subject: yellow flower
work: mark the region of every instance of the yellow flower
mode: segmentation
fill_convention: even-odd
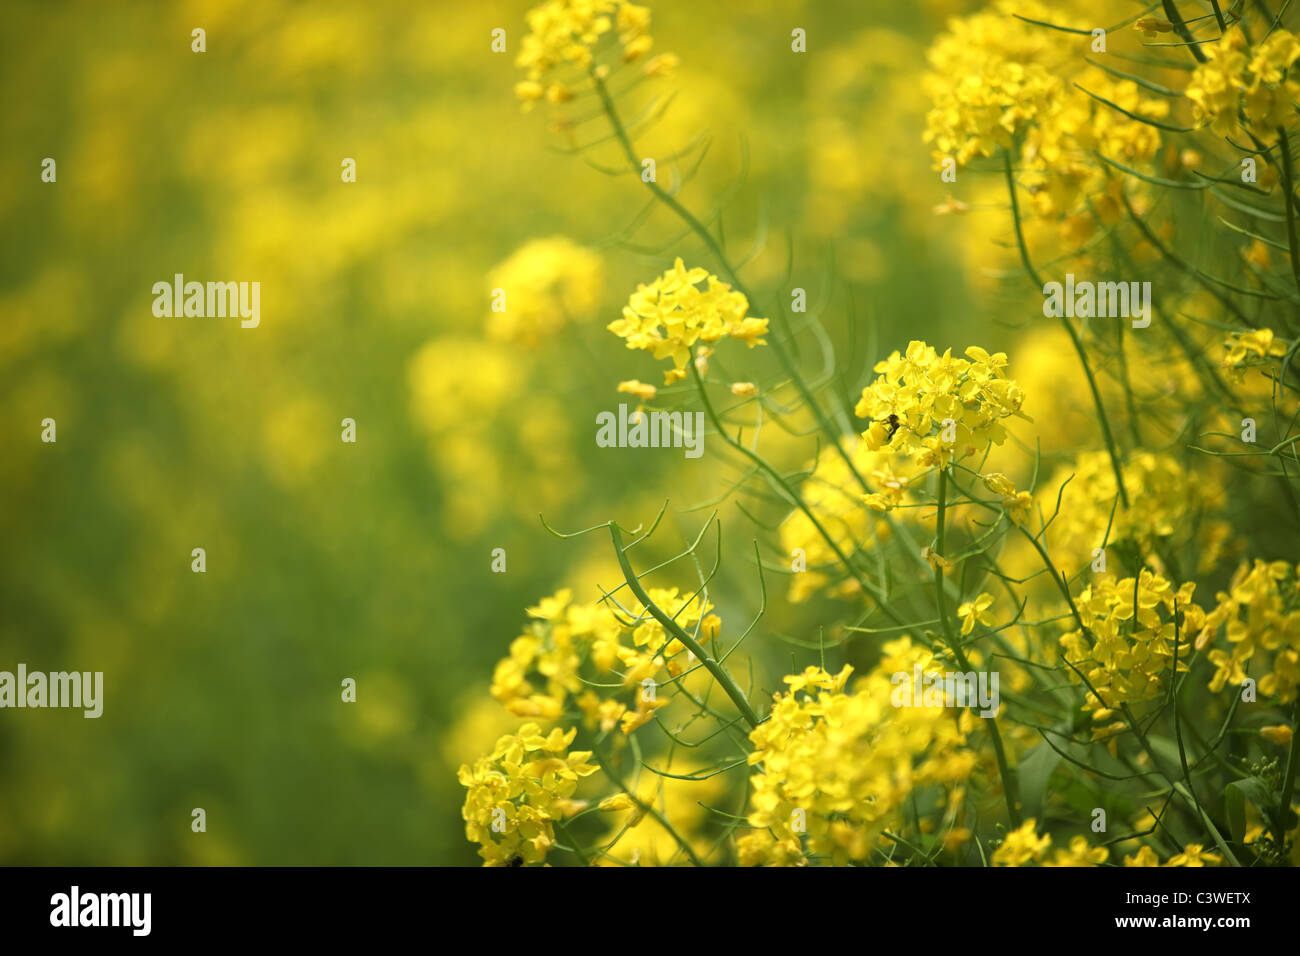
[[[1256,135],[1268,141],[1275,139],[1277,127],[1286,123],[1292,112],[1292,104],[1300,95],[1300,85],[1288,76],[1289,69],[1300,57],[1300,41],[1286,29],[1275,29],[1252,51],[1240,26],[1234,26],[1218,42],[1206,48],[1207,60],[1196,68],[1185,91],[1198,119],[1209,120],[1214,131],[1222,135],[1230,135],[1238,129],[1240,114],[1244,114],[1247,124]]]
[[[1222,862],[1222,857],[1215,853],[1205,851],[1201,844],[1188,844],[1183,852],[1170,858],[1165,867],[1194,867],[1217,866]]]
[[[993,596],[982,592],[973,602],[966,602],[961,604],[958,609],[958,615],[962,622],[961,632],[963,636],[970,634],[977,623],[988,624],[991,620],[990,616],[985,613],[995,600]]]
[[[462,812],[468,840],[481,844],[480,855],[488,866],[506,865],[515,860],[524,863],[541,863],[554,841],[553,823],[582,805],[571,799],[579,779],[597,771],[597,765],[587,763],[590,752],[566,752],[576,733],[576,727],[566,732],[556,728],[544,737],[536,723],[522,725],[517,734],[499,737],[492,752],[471,765],[463,764],[458,771],[459,782],[468,790]]]
[[[1238,384],[1244,383],[1246,370],[1262,365],[1270,357],[1283,357],[1287,350],[1287,341],[1276,338],[1272,330],[1266,327],[1258,329],[1228,333],[1225,342],[1225,356],[1222,364],[1229,379]]]
[[[1014,485],[1006,475],[995,472],[982,476],[983,482],[988,489],[1001,497],[1001,503],[1011,520],[1017,523],[1022,523],[1032,510],[1033,498],[1029,492],[1016,490]]]
[[[577,705],[584,715],[584,722],[588,729],[599,727],[602,732],[609,732],[618,726],[627,708],[623,703],[613,699],[602,700],[595,691],[589,689],[577,699]]]
[[[925,141],[932,144],[936,169],[952,163],[961,168],[976,158],[991,156],[1000,149],[1013,150],[1020,185],[1030,193],[1033,212],[1061,219],[1060,232],[1073,249],[1086,240],[1098,219],[1108,225],[1122,212],[1113,171],[1098,155],[1133,168],[1149,167],[1160,147],[1160,131],[1147,121],[1169,115],[1170,105],[1162,98],[1149,96],[1135,82],[1112,77],[1086,61],[1086,45],[1090,24],[1051,4],[1029,0],[996,0],[978,13],[952,20],[927,53],[931,68],[922,81],[933,106],[926,118]],[[1031,20],[1050,20],[1085,36],[1072,39],[1043,29]],[[1140,187],[1129,186],[1131,201],[1140,203]]]
[[[1218,511],[1227,501],[1225,492],[1213,474],[1202,468],[1190,469],[1174,455],[1164,452],[1138,451],[1128,456],[1123,465],[1124,485],[1131,508],[1117,507],[1118,483],[1107,451],[1085,452],[1065,463],[1038,491],[1036,500],[1040,511],[1054,517],[1043,541],[1051,554],[1072,555],[1090,561],[1094,549],[1106,543],[1133,541],[1144,555],[1158,555],[1188,541],[1194,533],[1203,569],[1213,568],[1232,529],[1220,519],[1201,515]]]
[[[732,394],[742,397],[754,397],[758,395],[758,389],[755,384],[748,382],[736,382],[731,384],[730,389]]]
[[[1208,687],[1218,693],[1227,683],[1238,687],[1249,674],[1258,678],[1259,692],[1269,696],[1276,695],[1283,704],[1295,701],[1300,684],[1300,593],[1295,566],[1283,561],[1269,562],[1257,560],[1251,565],[1242,564],[1234,575],[1228,591],[1217,593],[1217,606],[1205,616],[1203,626],[1195,641],[1198,650],[1209,647],[1221,626],[1229,645],[1228,651],[1216,646],[1209,650],[1208,657],[1216,669]]]
[[[526,18],[530,31],[523,39],[515,65],[528,71],[528,80],[515,88],[526,109],[536,102],[535,90],[546,79],[565,90],[555,102],[569,99],[577,83],[589,81],[585,74],[591,68],[599,76],[608,75],[608,64],[595,64],[595,51],[598,44],[615,29],[623,63],[634,61],[652,49],[653,41],[648,32],[651,16],[649,8],[620,0],[547,0],[529,11]],[[643,71],[648,76],[664,75],[677,60],[670,54],[662,54]],[[563,73],[572,82],[560,84],[552,78]]]
[[[1155,852],[1149,846],[1143,845],[1136,854],[1124,857],[1124,867],[1159,867],[1158,857]]]
[[[1015,495],[1016,491],[1014,484],[1005,474],[994,472],[982,476],[982,481],[991,492],[1003,496]]]
[[[933,347],[914,339],[903,354],[896,352],[873,368],[879,377],[864,390],[854,412],[860,417],[874,420],[863,436],[868,449],[885,449],[905,455],[916,454],[920,465],[946,465],[949,460],[984,451],[991,444],[1002,444],[1008,436],[1001,420],[1020,413],[1024,395],[1017,383],[1005,377],[1006,354],[991,355],[975,345],[965,351],[970,360],[952,358],[950,349],[940,356]]]
[[[1075,836],[1071,840],[1068,850],[1058,849],[1052,861],[1044,863],[1044,867],[1095,867],[1106,861],[1109,855],[1109,851],[1103,847],[1090,848],[1087,839],[1082,836]]]
[[[1286,746],[1290,744],[1293,734],[1292,729],[1286,725],[1275,725],[1260,728],[1260,734],[1262,738],[1272,743],[1282,746]]]
[[[1111,711],[1126,703],[1153,699],[1161,695],[1163,683],[1172,668],[1175,630],[1174,607],[1182,617],[1178,671],[1185,671],[1190,653],[1189,638],[1205,627],[1205,613],[1191,601],[1195,583],[1187,582],[1176,592],[1168,580],[1143,568],[1138,579],[1102,580],[1085,588],[1074,601],[1086,633],[1076,629],[1059,638],[1072,682],[1081,683],[1086,679],[1089,687],[1083,708],[1097,721],[1108,719]]]
[[[952,569],[953,563],[949,560],[935,552],[930,546],[923,548],[921,553],[923,558],[929,563],[932,569],[937,571],[941,568],[946,571]]]
[[[623,734],[630,734],[653,719],[655,711],[669,704],[669,700],[665,698],[648,699],[647,695],[640,688],[636,695],[636,711],[626,710],[621,717],[620,729]]]
[[[597,806],[597,811],[612,812],[638,809],[638,804],[627,793],[621,792],[602,799]]]
[[[1008,833],[1003,842],[994,853],[991,862],[994,867],[1021,867],[1031,863],[1038,863],[1042,861],[1052,842],[1050,835],[1045,834],[1041,837],[1036,836],[1036,819],[1028,819],[1018,828]]]
[[[592,645],[593,657],[611,663],[615,652],[606,645],[617,645],[621,628],[612,611],[603,605],[574,604],[571,589],[563,589],[526,610],[531,620],[524,632],[511,643],[508,656],[499,661],[495,669],[490,693],[511,713],[519,717],[554,720],[562,715],[569,697],[582,689],[578,675],[581,645]]]
[[[603,292],[604,264],[598,253],[580,246],[562,235],[528,241],[494,268],[488,276],[488,288],[505,292],[505,310],[490,312],[487,322],[489,336],[500,341],[532,348],[553,337],[571,322],[587,320],[594,316]]]
[[[837,692],[842,690],[853,670],[852,666],[846,664],[837,675],[831,675],[819,667],[809,666],[802,674],[783,676],[782,681],[790,686],[789,693],[793,694],[802,690],[817,689],[824,689]]]
[[[640,382],[639,380],[634,379],[625,381],[619,383],[617,390],[621,393],[629,393],[635,395],[643,401],[648,401],[654,399],[657,394],[657,388],[652,385]]]
[[[749,823],[754,829],[736,841],[743,865],[780,865],[806,863],[806,854],[827,857],[836,865],[869,859],[883,830],[895,825],[912,789],[930,784],[956,785],[966,780],[976,765],[976,755],[966,747],[964,733],[944,708],[897,708],[892,705],[894,686],[890,677],[900,671],[911,674],[915,665],[932,672],[940,667],[930,652],[903,639],[885,644],[883,659],[847,693],[845,688],[852,669],[847,666],[834,676],[816,667],[783,678],[792,691],[774,696],[770,717],[751,732],[750,764],[762,767],[752,778]]]
[[[628,348],[650,351],[656,359],[672,357],[676,373],[683,371],[696,343],[712,344],[727,337],[745,342],[749,347],[766,344],[761,337],[768,332],[768,320],[749,317],[747,298],[704,269],[687,269],[679,257],[672,268],[649,284],[640,284],[623,310],[623,318],[610,323],[608,329],[625,340]]]

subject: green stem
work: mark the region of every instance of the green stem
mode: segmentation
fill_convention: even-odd
[[[851,562],[848,556],[825,528],[804,500],[766,460],[730,436],[708,397],[703,380],[694,362],[689,362],[693,377],[708,417],[717,431],[732,448],[749,459],[782,490],[790,502],[804,514],[841,563],[879,610],[895,624],[907,630],[909,634],[922,643],[926,643],[902,617],[880,598]]]
[[[843,435],[834,428],[802,376],[789,352],[777,336],[773,335],[770,343],[782,366],[816,420],[818,426],[864,493],[870,493],[871,489],[842,444]],[[750,302],[757,301],[743,283],[718,240],[692,212],[654,181],[643,181],[654,197],[677,215],[704,243],[733,287]],[[604,82],[593,69],[589,73],[602,103],[603,110],[631,168],[638,169],[639,159],[634,146],[620,118]],[[907,532],[886,515],[884,519],[894,533],[902,540],[907,540]],[[918,563],[924,563],[917,548],[910,551]],[[732,442],[733,446],[748,455],[748,451]]]
[[[711,655],[667,613],[652,601],[640,582],[627,557],[621,531],[616,524],[611,523],[609,528],[615,549],[617,559],[627,584],[632,592],[653,617],[696,657],[710,673],[737,707],[751,728],[757,727],[761,720],[749,703],[745,694],[727,669]]]
[[[1286,207],[1289,257],[1294,280],[1298,291],[1300,291],[1300,247],[1297,242],[1295,211],[1293,199],[1293,169],[1291,149],[1288,140],[1288,134],[1284,128],[1279,127],[1278,132],[1282,156],[1281,170],[1287,197]]]
[[[657,821],[674,839],[696,867],[702,867],[704,864],[692,847],[677,831],[662,813],[644,801],[627,786],[619,775],[609,767],[599,749],[599,742],[593,742],[592,753],[601,769],[608,778],[645,813]]]
[[[1293,730],[1291,743],[1284,772],[1283,785],[1280,803],[1280,812],[1284,821],[1290,809],[1292,800],[1294,794],[1297,774],[1297,766],[1300,762],[1300,699],[1295,706],[1293,721]],[[1279,842],[1282,842],[1282,834],[1278,834]]]
[[[1081,339],[1068,319],[1063,314],[1061,321],[1071,340],[1087,379],[1098,415],[1099,422],[1115,475],[1121,502],[1127,511],[1129,504],[1120,460],[1101,396]],[[1031,263],[1021,225],[1010,151],[1004,149],[1005,176],[1010,199],[1018,247],[1022,262],[1031,279],[1041,291],[1044,283]]]
[[[1172,24],[1176,33],[1188,46],[1195,59],[1200,63],[1207,63],[1207,56],[1196,41],[1194,37],[1179,13],[1174,0],[1162,0],[1163,7],[1167,18]]]
[[[947,465],[940,465],[938,477],[935,556],[935,583],[939,614],[945,639],[962,671],[967,672],[971,670],[966,654],[953,630],[952,623],[948,615],[947,602],[944,586],[944,570],[942,559],[944,546],[947,486]],[[1015,778],[1008,766],[1004,747],[995,717],[986,718],[1002,783],[1009,818],[1013,827],[1020,827],[1021,821],[1018,806],[1018,790]]]

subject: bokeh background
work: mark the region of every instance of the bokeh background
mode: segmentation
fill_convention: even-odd
[[[543,110],[522,113],[512,91],[527,2],[335,2],[56,3],[9,0],[0,7],[0,502],[0,669],[104,671],[103,717],[58,710],[0,712],[0,862],[8,864],[477,864],[464,835],[455,770],[515,724],[487,694],[488,680],[530,605],[558,588],[616,584],[606,539],[555,540],[536,518],[572,529],[615,518],[631,527],[672,501],[657,548],[666,555],[692,537],[736,473],[706,456],[596,448],[594,414],[618,406],[618,380],[658,381],[660,366],[604,331],[636,284],[662,272],[677,254],[711,266],[675,223],[652,214],[630,239],[620,234],[646,200],[634,180],[610,178],[561,148]],[[653,2],[655,48],[680,56],[671,109],[643,139],[648,152],[677,149],[707,130],[713,146],[682,197],[699,210],[730,196],[723,217],[729,249],[763,245],[745,272],[752,287],[774,295],[789,263],[828,332],[847,384],[909,338],[1001,349],[1023,332],[1007,322],[1005,276],[1014,275],[1005,208],[970,195],[959,229],[923,141],[925,47],[960,2]],[[600,257],[590,309],[534,344],[496,339],[487,331],[493,271],[530,240],[562,235]],[[262,322],[153,317],[151,285],[180,271],[193,280],[261,281]],[[725,621],[753,615],[752,524],[729,498],[717,502],[731,559],[712,591]],[[790,648],[763,643],[793,620],[776,585],[757,651],[787,667]],[[816,454],[813,439],[773,433],[768,453],[793,465]],[[737,379],[771,379],[770,357],[756,353],[728,371]],[[41,419],[57,419],[57,444],[40,443]],[[40,182],[42,158],[57,159],[57,184]],[[342,158],[356,158],[358,182],[340,183]],[[790,52],[792,28],[807,30],[808,53]],[[490,573],[491,549],[506,549],[507,573]],[[339,441],[343,417],[356,419],[357,444]],[[357,703],[340,702],[342,678],[358,681]],[[192,548],[206,548],[207,573],[190,572]],[[190,52],[192,28],[207,30],[207,53]],[[506,29],[509,53],[492,53],[490,32]],[[193,807],[207,810],[207,833],[190,832]]]

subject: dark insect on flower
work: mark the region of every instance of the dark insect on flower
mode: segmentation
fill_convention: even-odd
[[[520,856],[514,856],[508,861],[507,866],[512,867],[519,867],[523,865],[523,858]]]
[[[888,417],[886,421],[889,427],[886,442],[891,441],[894,435],[900,426],[901,422],[896,414],[891,413]]]

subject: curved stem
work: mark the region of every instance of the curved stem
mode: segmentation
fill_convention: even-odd
[[[690,366],[699,393],[709,419],[723,439],[734,449],[747,457],[780,487],[790,502],[804,514],[843,566],[877,607],[895,624],[907,630],[910,635],[922,643],[927,643],[876,593],[853,565],[849,557],[826,529],[804,500],[766,460],[730,436],[708,397],[703,381],[695,364],[691,361]]]
[[[818,426],[863,492],[870,493],[871,489],[858,469],[857,464],[843,446],[842,440],[845,436],[834,428],[805,381],[792,357],[778,336],[773,335],[770,344],[780,363],[814,417]],[[684,205],[654,181],[643,181],[654,197],[677,215],[704,243],[733,287],[751,303],[757,300],[746,287],[719,242],[702,222]],[[640,163],[634,146],[620,118],[604,82],[592,68],[589,74],[602,103],[602,108],[631,168],[636,169]],[[907,532],[895,523],[888,514],[883,517],[892,532],[902,540],[907,540]],[[925,563],[917,548],[911,552],[919,566]]]
[[[615,549],[616,557],[630,590],[655,619],[662,625],[701,662],[735,704],[751,728],[757,727],[761,720],[749,703],[746,696],[728,670],[710,654],[665,611],[652,601],[640,582],[627,557],[621,531],[612,521],[609,528]]]

